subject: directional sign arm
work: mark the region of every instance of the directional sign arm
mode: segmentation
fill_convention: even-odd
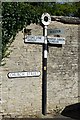
[[[47,39],[48,39],[48,43],[53,44],[65,44],[65,38],[61,37],[52,37],[48,36]]]
[[[35,44],[36,43],[41,44],[45,43],[44,42],[45,37],[43,36],[36,36],[30,35],[28,36],[24,39],[25,44],[26,43],[34,43]],[[53,44],[65,44],[65,38],[63,37],[53,37],[47,36],[48,43]]]
[[[24,40],[25,43],[44,43],[44,36],[38,36],[28,35]]]

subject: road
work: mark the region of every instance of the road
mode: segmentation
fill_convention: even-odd
[[[80,120],[78,119],[73,119],[69,117],[65,117],[61,115],[58,116],[54,117],[56,118],[4,118],[1,120],[45,120],[43,119],[48,120]]]

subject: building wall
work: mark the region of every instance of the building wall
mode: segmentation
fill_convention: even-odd
[[[1,96],[2,108],[3,115],[7,116],[16,117],[14,116],[21,117],[30,117],[32,116],[37,117],[41,117],[42,115],[42,67],[43,61],[42,57],[43,53],[43,46],[39,44],[25,44],[23,38],[23,33],[19,32],[16,37],[14,42],[13,42],[9,48],[8,53],[10,50],[10,55],[3,59],[3,65],[5,62],[5,65],[0,68],[2,72],[1,71],[2,76],[2,80],[1,84],[2,88]],[[59,46],[53,45],[48,45],[48,50],[47,71],[47,113],[51,113],[58,110],[62,110],[67,105],[73,104],[78,102],[78,25],[63,24],[58,22],[53,22],[47,27],[52,29],[57,28],[63,28],[65,33],[60,36],[65,37],[65,45],[57,45]],[[33,77],[19,78],[9,79],[6,75],[10,72],[16,72],[18,71],[40,71],[41,75],[38,77]],[[31,28],[31,34],[38,35],[43,35],[43,28],[38,25],[32,24],[29,26],[27,26],[27,28]]]

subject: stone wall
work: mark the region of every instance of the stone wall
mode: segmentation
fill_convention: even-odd
[[[57,21],[68,24],[79,24],[80,26],[80,18],[78,17],[74,17],[62,16],[51,16],[52,21],[55,21],[53,20]]]
[[[80,31],[80,24],[78,27],[78,90],[79,94],[78,92],[79,96],[78,94],[79,98],[79,103],[80,101],[80,33],[79,35]]]
[[[53,23],[55,24],[50,24],[49,28],[60,28],[64,29],[64,35],[63,33],[62,37],[65,37],[65,45],[62,45],[62,47],[50,46],[49,45],[48,60],[48,107],[49,109],[53,109],[57,107],[57,106],[61,108],[63,106],[78,102],[78,27],[77,25],[73,25]],[[55,103],[56,100],[56,105]],[[51,107],[54,106],[53,108]]]
[[[42,65],[43,61],[42,57],[43,51],[43,46],[39,44],[25,44],[23,38],[23,33],[20,31],[17,35],[14,42],[12,43],[7,52],[11,51],[10,52],[10,55],[3,59],[3,65],[5,62],[5,65],[0,68],[2,76],[2,81],[0,81],[2,87],[1,98],[1,104],[2,102],[0,109],[1,110],[3,115],[10,117],[32,117],[30,116],[38,117],[42,117]],[[65,45],[57,45],[59,46],[53,45],[48,45],[48,54],[47,67],[48,65],[47,72],[47,113],[52,114],[56,111],[56,112],[65,108],[66,105],[68,105],[79,102],[78,101],[78,95],[79,97],[78,88],[78,76],[78,55],[79,57],[78,50],[78,44],[79,40],[78,31],[78,25],[73,25],[60,23],[55,21],[56,22],[51,22],[51,24],[47,27],[52,29],[57,28],[64,29],[64,34],[60,35],[65,38]],[[41,75],[38,77],[33,77],[19,78],[9,79],[6,75],[10,72],[16,72],[18,71],[40,71]],[[27,28],[31,28],[31,34],[38,35],[43,35],[43,28],[38,25],[32,24],[29,26],[27,26]]]

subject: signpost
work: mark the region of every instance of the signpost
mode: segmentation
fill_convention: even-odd
[[[60,34],[64,33],[63,32],[63,30],[61,29],[47,29],[47,27],[50,23],[51,22],[51,18],[49,14],[47,13],[43,13],[41,19],[44,26],[44,36],[38,36],[28,35],[24,38],[24,42],[27,43],[36,43],[43,44],[43,76],[42,91],[42,112],[45,116],[46,115],[47,109],[47,45],[48,43],[53,44],[65,44],[65,38],[61,37],[51,37],[47,35]],[[10,78],[14,78],[29,77],[38,77],[40,76],[40,72],[35,72],[37,71],[31,72],[27,72],[21,71],[23,72],[12,72],[8,73],[8,77]]]

